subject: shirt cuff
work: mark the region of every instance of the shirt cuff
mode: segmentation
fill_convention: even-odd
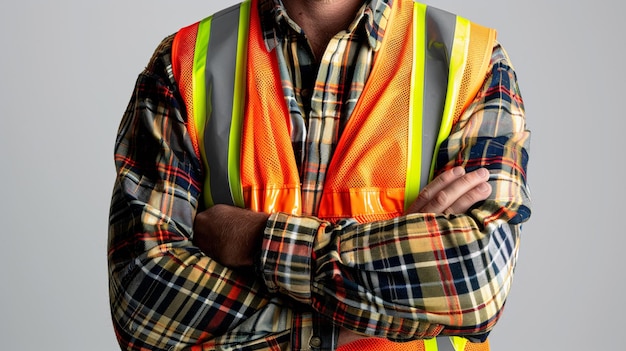
[[[269,218],[264,232],[259,265],[262,277],[270,292],[277,292],[287,295],[300,302],[310,305],[311,297],[312,251],[316,235],[324,222],[312,217],[297,217],[284,213],[273,213]]]

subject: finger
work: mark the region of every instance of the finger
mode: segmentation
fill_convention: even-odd
[[[427,204],[431,202],[440,191],[444,189],[456,180],[465,175],[465,171],[463,167],[455,167],[442,173],[434,179],[421,190],[417,198],[407,211],[409,213],[415,213],[424,212],[423,209]]]
[[[491,193],[491,186],[488,182],[483,182],[469,191],[464,194],[453,203],[444,213],[449,214],[460,214],[465,213],[474,205],[479,202],[487,199]]]
[[[422,212],[437,213],[443,213],[447,210],[462,197],[466,195],[481,184],[486,182],[489,176],[489,172],[486,169],[482,168],[466,174],[450,183],[436,194],[429,202],[422,207]],[[463,206],[459,206],[461,209]]]

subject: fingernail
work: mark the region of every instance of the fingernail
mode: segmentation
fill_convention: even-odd
[[[453,174],[457,176],[460,176],[464,174],[465,172],[464,168],[462,167],[456,167],[454,168],[453,169]]]
[[[486,183],[482,183],[478,186],[478,190],[482,192],[486,192],[490,190],[490,186]]]
[[[485,168],[481,168],[477,170],[479,176],[483,177],[487,177],[489,175],[489,171]]]

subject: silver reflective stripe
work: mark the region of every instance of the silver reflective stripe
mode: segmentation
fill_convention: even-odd
[[[437,344],[437,351],[456,351],[450,337],[445,336],[443,337],[438,337],[436,338]],[[431,350],[426,350],[429,351]],[[461,351],[463,350],[458,350]]]
[[[431,163],[433,159],[445,103],[448,82],[450,58],[456,24],[456,16],[445,11],[428,6],[426,10],[426,55],[425,60],[423,109],[421,179],[420,190],[428,183]]]
[[[229,177],[229,143],[234,104],[239,25],[241,6],[234,5],[213,15],[206,61],[206,70],[207,118],[204,133],[204,144],[213,203],[235,204]],[[428,6],[426,10],[426,52],[424,72],[424,81],[422,131],[421,136],[422,144],[420,188],[424,187],[429,181],[430,168],[434,155],[446,98],[450,57],[456,23],[456,15]]]
[[[214,203],[234,205],[228,174],[229,140],[232,122],[234,91],[240,9],[240,5],[235,5],[216,13],[213,17],[206,62],[207,120],[204,135],[204,142],[210,180],[210,189]]]

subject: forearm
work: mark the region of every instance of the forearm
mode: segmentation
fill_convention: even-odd
[[[137,208],[131,209],[124,214],[114,213],[115,220],[111,224],[112,239],[109,258],[110,268],[111,309],[115,327],[120,343],[129,349],[144,347],[152,349],[167,349],[173,346],[181,347],[202,343],[225,333],[253,314],[268,302],[267,294],[253,275],[239,273],[221,265],[195,248],[187,238],[188,233],[182,232],[170,218],[159,215],[155,218],[137,203]],[[143,226],[145,231],[124,232],[130,223],[132,227]],[[134,218],[143,218],[143,223],[133,224]],[[155,226],[147,225],[150,221],[161,222]]]
[[[439,333],[459,335],[478,335],[489,331],[497,320],[509,290],[519,244],[519,225],[530,217],[530,204],[526,180],[529,134],[525,129],[524,111],[514,74],[499,47],[494,52],[494,62],[481,92],[454,128],[438,154],[437,174],[459,165],[469,171],[481,167],[489,170],[492,193],[489,199],[465,214],[457,215],[414,214],[386,221],[360,225],[353,221],[344,221],[335,225],[312,218],[301,218],[280,214],[272,217],[264,238],[262,261],[265,282],[272,291],[280,291],[300,301],[308,303],[346,328],[364,333],[398,340],[433,336]]]
[[[273,227],[268,228],[265,243],[269,257],[264,257],[266,280],[270,289],[283,292],[302,302],[310,304],[320,312],[334,319],[337,324],[355,331],[398,340],[434,336],[444,327],[452,334],[478,334],[489,330],[497,317],[508,292],[518,246],[518,231],[490,224],[489,230],[481,231],[471,216],[455,216],[411,215],[403,218],[363,225],[349,222],[334,226],[326,222],[279,214],[272,217]],[[307,265],[305,247],[309,249],[314,260]],[[300,235],[284,229],[299,228]],[[279,256],[274,250],[280,246],[283,254]],[[282,232],[278,238],[271,232]],[[286,276],[278,272],[290,272]],[[294,252],[292,256],[283,253]]]

